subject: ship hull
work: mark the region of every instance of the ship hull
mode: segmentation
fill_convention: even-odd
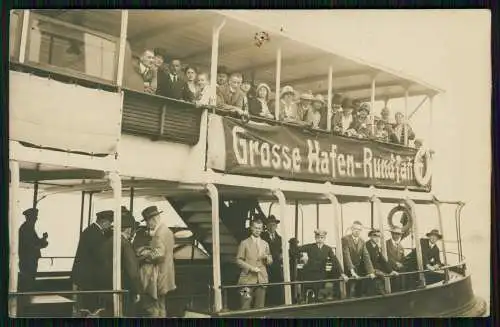
[[[221,312],[214,316],[223,317],[247,317],[280,318],[294,317],[298,318],[321,317],[445,317],[468,316],[483,316],[487,310],[485,301],[473,295],[470,275],[466,277],[443,284],[416,290],[381,296],[369,297],[322,303],[295,305],[244,311]],[[187,311],[186,316],[192,315]]]

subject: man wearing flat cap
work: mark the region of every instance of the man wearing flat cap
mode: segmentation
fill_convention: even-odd
[[[266,222],[267,230],[261,234],[261,238],[268,243],[273,261],[267,268],[269,281],[270,283],[283,282],[282,265],[282,238],[277,232],[277,225],[281,222],[274,215],[270,215]],[[267,303],[271,305],[284,303],[283,290],[282,286],[270,286],[266,293],[267,295]]]
[[[139,247],[136,251],[140,262],[140,276],[144,292],[141,299],[143,309],[148,317],[166,317],[166,296],[168,292],[175,290],[175,275],[173,253],[175,242],[173,233],[164,223],[161,218],[161,213],[156,206],[151,206],[146,208],[142,211],[142,215],[148,227],[151,240],[148,246]]]
[[[376,278],[366,283],[366,291],[367,295],[382,295],[386,293],[385,290],[384,279],[386,273],[392,276],[396,276],[399,274],[393,270],[389,263],[383,255],[380,248],[381,234],[380,230],[376,229],[372,229],[368,234],[370,240],[364,244],[369,254]]]
[[[394,227],[391,231],[391,239],[386,241],[387,257],[389,263],[392,269],[393,270],[401,273],[405,271],[404,262],[404,249],[401,243],[403,232],[400,227]],[[405,279],[403,275],[402,276],[391,278],[391,291],[395,292],[404,290]]]
[[[34,208],[30,208],[22,212],[26,219],[19,229],[19,244],[18,248],[19,256],[19,268],[20,276],[19,291],[34,291],[35,279],[38,267],[38,261],[41,256],[41,249],[48,246],[48,233],[43,233],[43,238],[39,238],[35,229],[35,225],[38,218],[38,209]]]
[[[142,292],[142,286],[139,274],[139,263],[131,244],[130,240],[137,225],[137,223],[132,214],[126,207],[122,206],[121,227],[121,260],[122,268],[121,275],[122,289],[130,291],[128,295],[125,299],[123,309],[124,315],[129,317],[134,316],[134,304],[140,300],[140,295]],[[103,265],[102,269],[103,273],[102,278],[105,283],[105,289],[113,289],[113,237],[108,237],[104,243],[100,254]],[[113,295],[106,295],[106,316],[113,316]]]
[[[340,264],[331,247],[325,244],[327,232],[321,229],[314,230],[315,238],[315,243],[307,244],[303,245],[300,249],[301,255],[301,260],[304,264],[302,271],[302,280],[308,281],[323,280],[328,278],[333,279],[343,278],[345,280],[349,279],[344,273],[341,265]],[[314,294],[314,299],[318,297],[320,289],[324,288],[324,283],[317,283],[315,284],[307,284],[303,286],[306,296],[309,292],[307,291],[311,289]],[[331,263],[332,267],[330,275],[327,272],[327,263]]]
[[[108,237],[107,232],[111,230],[114,217],[114,210],[106,210],[96,213],[96,221],[89,226],[81,233],[73,265],[71,275],[73,283],[78,289],[84,291],[99,290],[103,290],[106,286],[102,277],[102,269],[104,265],[101,254],[102,247]],[[94,312],[98,309],[105,307],[105,296],[97,294],[85,294],[79,297],[80,308]]]

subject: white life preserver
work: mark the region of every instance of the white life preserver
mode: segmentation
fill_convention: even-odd
[[[430,181],[432,173],[431,168],[431,153],[429,149],[422,147],[416,152],[414,163],[414,167],[413,167],[415,179],[420,186],[426,186]],[[417,163],[421,158],[425,158],[425,175],[422,175],[423,168],[421,170]]]

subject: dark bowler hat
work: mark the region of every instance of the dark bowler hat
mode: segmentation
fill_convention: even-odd
[[[276,224],[280,223],[280,220],[275,217],[274,215],[270,215],[267,220],[268,225],[270,223],[276,223]]]
[[[122,229],[129,228],[136,228],[138,224],[134,218],[131,214],[122,215],[121,222],[121,227]]]
[[[157,206],[151,206],[146,208],[142,211],[143,221],[146,221],[162,213],[162,211],[158,211],[158,210]]]
[[[380,230],[376,229],[371,230],[368,234],[368,237],[377,236],[381,236],[381,234]]]
[[[351,99],[347,97],[345,97],[342,101],[342,107],[345,108],[354,108],[353,104],[352,99]]]
[[[38,215],[38,209],[34,208],[29,208],[24,211],[23,210],[23,214],[26,218],[37,217]]]
[[[113,221],[114,217],[114,211],[112,210],[106,210],[98,212],[96,214],[97,219],[102,219],[106,220]]]
[[[217,74],[224,74],[228,75],[229,73],[229,72],[227,68],[228,67],[222,66],[218,66],[217,70]]]
[[[434,235],[436,236],[440,239],[442,239],[442,234],[440,234],[440,233],[437,229],[433,229],[428,233],[425,235],[428,237],[432,236],[430,235]]]

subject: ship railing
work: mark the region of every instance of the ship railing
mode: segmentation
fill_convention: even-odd
[[[120,299],[120,303],[128,303],[129,290],[73,290],[67,291],[34,291],[8,292],[9,300],[15,300],[18,306],[22,310],[16,315],[19,317],[27,316],[26,310],[30,305],[34,299],[41,298],[48,298],[49,300],[57,300],[53,303],[61,303],[58,299],[62,298],[73,304],[71,313],[72,317],[99,317],[107,308],[102,307],[92,312],[84,308],[80,308],[79,302],[79,297],[87,295],[102,296],[111,296],[118,295]],[[118,317],[122,316],[122,308],[120,307],[116,316]],[[109,303],[113,303],[111,299]]]
[[[424,275],[426,279],[432,280],[432,283],[427,283],[429,285],[440,283],[447,284],[451,278],[447,272],[454,271],[461,276],[465,276],[465,260],[452,265],[444,265],[434,270],[426,269],[400,272],[396,275],[376,273],[375,278],[368,276],[360,276],[357,278],[349,277],[348,281],[342,278],[315,280],[298,280],[287,282],[279,282],[252,284],[220,285],[222,293],[223,301],[223,311],[230,311],[228,306],[229,292],[238,290],[239,296],[251,296],[251,290],[255,288],[262,287],[268,288],[267,293],[272,288],[283,288],[288,285],[294,287],[292,304],[306,304],[310,302],[311,298],[307,292],[308,289],[325,290],[323,294],[313,294],[312,298],[314,302],[324,302],[344,300],[347,296],[350,298],[354,297],[343,293],[342,289],[350,282],[357,282],[381,280],[383,281],[388,280],[405,279],[406,283],[413,282],[416,284],[404,286],[401,290],[389,292],[392,294],[425,288],[427,284],[419,282],[419,276]],[[324,288],[327,283],[333,284],[329,289],[329,291]],[[363,297],[374,295],[383,295],[388,293],[365,295]],[[318,301],[318,295],[323,296],[322,300]],[[267,304],[266,307],[271,307]]]

